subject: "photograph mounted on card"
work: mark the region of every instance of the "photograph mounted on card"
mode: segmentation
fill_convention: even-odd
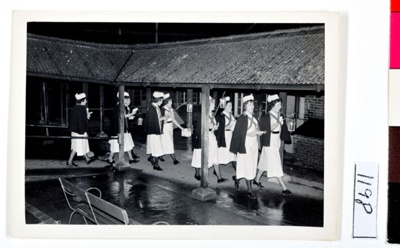
[[[10,157],[14,158],[8,166],[14,176],[10,183],[10,231],[14,237],[58,238],[204,239],[337,240],[340,199],[338,195],[341,128],[338,116],[340,106],[338,66],[339,14],[326,12],[299,12],[205,13],[69,12],[41,12],[15,11],[14,16],[12,95],[25,93],[23,102],[11,98],[13,124],[10,130]],[[25,144],[25,157],[18,156],[21,144]],[[111,224],[101,229],[95,227],[102,224]],[[26,130],[22,137],[18,130]],[[95,155],[87,157],[89,151]]]

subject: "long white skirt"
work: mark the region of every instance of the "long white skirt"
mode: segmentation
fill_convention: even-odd
[[[267,177],[282,177],[283,175],[282,162],[280,154],[280,147],[281,143],[280,134],[271,134],[271,138],[270,145],[269,147],[263,147],[258,165],[258,169],[263,171],[267,171]]]
[[[174,149],[173,134],[173,124],[172,122],[170,123],[166,123],[164,124],[163,133],[161,136],[161,140],[164,154],[173,154],[175,153]]]
[[[71,141],[71,150],[75,151],[77,154],[77,156],[82,156],[89,152],[90,151],[89,146],[88,139],[76,139],[72,138]],[[79,134],[74,132],[71,132],[71,136],[74,137],[88,137],[86,132],[82,135]]]
[[[150,154],[155,157],[159,157],[163,155],[164,155],[163,148],[161,141],[161,135],[151,134],[152,135],[147,135],[147,139],[146,152],[148,154]]]
[[[219,164],[218,155],[218,147],[216,138],[213,132],[209,132],[209,144],[208,163],[208,168],[212,167],[215,163],[217,165]],[[201,168],[201,153],[202,149],[194,149],[193,154],[191,166],[195,168]]]
[[[222,164],[227,164],[233,161],[236,161],[236,156],[235,154],[230,152],[229,150],[231,142],[232,135],[232,131],[225,131],[225,137],[226,147],[219,147],[218,150],[218,155],[219,163]]]
[[[134,147],[134,143],[132,137],[130,133],[124,133],[124,152],[126,152],[132,150]],[[119,151],[119,145],[118,141],[117,136],[113,136],[113,138],[115,137],[116,139],[110,139],[109,141],[110,147],[110,151],[113,153],[118,153]]]
[[[237,179],[245,178],[247,180],[252,180],[255,178],[257,169],[258,149],[258,140],[257,136],[251,137],[250,136],[246,136],[246,143],[245,141],[246,153],[244,154],[238,153],[237,156],[237,164],[236,175]]]

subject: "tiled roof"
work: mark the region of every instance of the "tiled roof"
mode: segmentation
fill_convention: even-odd
[[[59,77],[84,79],[100,81],[114,81],[124,64],[132,53],[132,48],[125,46],[108,45],[73,41],[69,40],[46,37],[28,34],[27,47],[27,72]]]
[[[171,84],[190,83],[197,84],[201,83],[216,84],[242,84],[263,85],[267,84],[282,85],[324,85],[324,27],[314,27],[254,34],[233,36],[221,38],[205,39],[186,42],[163,43],[147,45],[119,46],[87,43],[57,39],[44,38],[32,35],[28,36],[28,72],[47,74],[104,81],[113,81],[118,74],[116,82],[148,84],[161,83]],[[134,54],[129,58],[132,50]]]
[[[233,36],[225,38],[206,39],[189,42],[179,42],[166,44],[144,45],[138,45],[134,47],[134,54],[118,78],[118,81],[147,83],[147,82],[170,83],[205,83],[230,84],[324,84],[324,29],[320,27],[249,35]]]

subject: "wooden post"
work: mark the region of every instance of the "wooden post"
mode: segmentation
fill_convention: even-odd
[[[175,98],[174,102],[176,105],[177,106],[181,105],[180,104],[180,102],[179,98],[180,100],[179,95],[180,95],[179,92],[181,91],[176,90],[175,93]]]
[[[287,93],[285,92],[281,92],[280,91],[279,96],[282,100],[282,104],[281,113],[283,113],[286,119],[287,103]],[[283,164],[283,162],[284,156],[283,158],[284,152],[284,146],[285,146],[284,142],[281,142],[280,153],[282,162]]]
[[[63,112],[64,112],[65,106],[64,107],[65,99],[65,83],[61,83],[63,84],[60,84],[60,114],[61,124],[62,126],[65,125],[65,120]]]
[[[219,104],[218,91],[215,91],[215,89],[212,95],[212,98],[216,100],[215,101],[216,106]]]
[[[124,100],[124,85],[120,85],[119,88],[119,135],[118,139],[119,145],[119,162],[123,162],[124,158],[124,146],[125,120],[125,116],[124,111],[125,113]]]
[[[202,102],[201,114],[202,118],[201,119],[201,187],[197,188],[192,191],[192,196],[197,199],[204,201],[211,200],[216,198],[216,192],[208,187],[208,157],[209,143],[208,145],[209,139],[209,110],[210,106],[209,102],[210,91],[209,86],[202,86],[202,95],[201,104]]]
[[[49,103],[48,90],[48,86],[47,82],[43,82],[43,93],[44,99],[43,97],[44,103],[44,121],[47,126],[49,123]],[[46,136],[49,136],[49,128],[47,127],[45,128]]]
[[[88,83],[82,83],[82,87],[84,94],[85,92],[87,99],[89,97],[88,88]]]
[[[96,136],[99,137],[108,137],[107,134],[104,133],[103,124],[104,126],[104,86],[102,85],[101,84],[99,88],[99,92],[100,100],[99,98],[100,110],[100,133]]]
[[[192,108],[192,112],[187,112],[187,127],[192,130],[193,130],[193,107]],[[186,147],[188,152],[192,152],[192,140],[191,136],[186,138]],[[193,89],[187,89],[188,100],[188,104],[192,104],[192,107],[193,105]]]
[[[43,87],[44,82],[40,82],[40,87],[41,85],[42,90],[40,90],[40,124],[45,124],[44,117],[44,94],[43,89],[44,85]]]
[[[150,107],[151,101],[152,97],[151,99],[151,89],[152,88],[148,87],[146,89],[146,110]]]
[[[49,110],[48,91],[48,87],[47,82],[43,82],[42,87],[43,97],[44,115],[44,124],[48,125],[49,123]]]
[[[69,123],[69,103],[70,105],[69,100],[70,97],[69,92],[69,85],[67,82],[65,86],[67,88],[65,89],[66,91],[65,103],[66,117],[66,124],[68,127]]]
[[[201,146],[202,150],[201,155],[202,159],[201,160],[201,187],[203,188],[207,188],[208,186],[208,160],[209,156],[208,152],[209,148],[209,120],[210,100],[209,102],[210,91],[208,87],[203,87],[202,90],[203,92],[201,101],[202,105],[201,112]]]

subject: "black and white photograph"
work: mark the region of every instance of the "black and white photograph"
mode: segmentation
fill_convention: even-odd
[[[234,228],[267,228],[276,232],[297,228],[314,231],[322,236],[302,235],[306,239],[331,239],[335,237],[336,173],[338,164],[326,158],[337,153],[335,141],[328,138],[338,133],[332,121],[337,111],[331,108],[337,96],[336,87],[327,66],[336,62],[329,62],[326,20],[292,19],[278,21],[262,20],[250,23],[247,19],[207,21],[202,18],[184,21],[139,21],[134,19],[130,21],[66,20],[31,20],[27,19],[25,32],[26,64],[25,84],[19,94],[24,97],[24,144],[18,147],[24,156],[23,175],[23,226],[28,230],[40,226],[64,227],[69,229],[102,225],[126,225],[147,230],[181,230],[189,227],[210,228],[226,227],[231,233],[212,234],[216,239],[238,235]],[[325,136],[328,127],[332,132]]]

